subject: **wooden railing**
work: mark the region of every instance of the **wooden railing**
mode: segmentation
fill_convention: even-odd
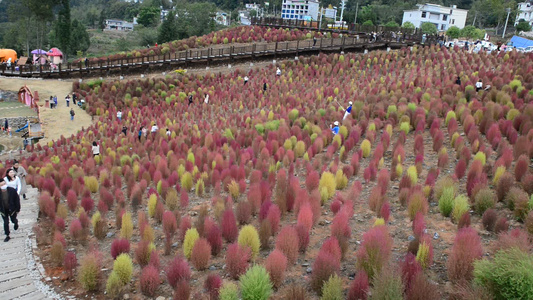
[[[315,41],[311,39],[283,42],[255,43],[243,46],[227,45],[223,47],[200,48],[157,55],[151,55],[135,57],[126,57],[115,59],[102,59],[90,61],[86,64],[81,62],[75,63],[59,64],[55,69],[48,65],[32,65],[14,66],[0,65],[0,75],[9,76],[51,78],[51,77],[68,78],[78,78],[115,73],[126,74],[134,72],[143,72],[145,68],[153,66],[163,69],[169,69],[181,67],[186,68],[195,63],[203,63],[207,65],[219,61],[227,60],[231,62],[241,59],[252,59],[269,56],[301,55],[301,54],[335,50],[346,51],[360,49],[371,49],[387,47],[397,48],[421,42],[421,34],[399,34],[391,32],[382,32],[375,36],[368,34],[347,34],[337,38],[320,38]]]

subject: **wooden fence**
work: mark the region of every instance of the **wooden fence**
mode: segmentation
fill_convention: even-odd
[[[48,78],[76,78],[100,76],[115,74],[121,75],[146,72],[150,68],[161,70],[170,70],[178,68],[186,68],[196,64],[203,64],[207,66],[213,63],[224,61],[231,63],[238,60],[250,59],[307,54],[314,54],[325,51],[354,51],[366,49],[389,48],[399,48],[420,43],[421,35],[413,33],[398,34],[391,32],[383,32],[378,35],[377,39],[368,34],[346,34],[336,38],[320,38],[315,41],[311,39],[284,42],[256,43],[242,46],[230,45],[221,45],[214,47],[193,49],[157,55],[151,55],[136,57],[126,57],[115,59],[110,58],[90,61],[86,64],[82,62],[76,63],[59,64],[56,68],[52,69],[50,65],[37,65],[12,66],[0,65],[0,75],[7,76]]]

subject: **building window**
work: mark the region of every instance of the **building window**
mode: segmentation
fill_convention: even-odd
[[[455,19],[452,19],[451,21],[452,23],[451,22],[452,25],[455,24]]]
[[[447,15],[443,15],[443,21],[446,21],[447,19]]]
[[[426,12],[422,12],[422,18],[426,18]]]
[[[445,28],[445,24],[441,24],[441,30],[444,30]]]

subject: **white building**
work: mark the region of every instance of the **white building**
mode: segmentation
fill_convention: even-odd
[[[455,26],[461,29],[465,27],[468,10],[458,9],[455,4],[451,7],[445,7],[440,5],[425,3],[427,4],[417,4],[418,9],[404,11],[402,23],[411,22],[416,28],[420,28],[421,24],[428,22],[434,24],[439,31],[445,31],[450,27]]]
[[[293,19],[302,20],[310,18],[315,21],[318,20],[319,4],[318,0],[283,0],[282,7],[282,19]]]
[[[227,13],[223,12],[217,12],[214,19],[217,24],[225,26],[229,26],[230,24],[230,17]]]
[[[106,19],[106,26],[104,30],[126,31],[133,31],[134,27],[134,23],[129,22],[121,20],[110,19]]]
[[[521,19],[525,20],[527,22],[531,25],[533,26],[533,5],[530,1],[526,2],[518,3],[518,13],[514,25],[516,26]]]

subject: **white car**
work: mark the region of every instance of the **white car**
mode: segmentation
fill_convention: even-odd
[[[528,46],[528,48],[527,46],[523,52],[528,53],[532,53],[533,51],[533,46]]]

